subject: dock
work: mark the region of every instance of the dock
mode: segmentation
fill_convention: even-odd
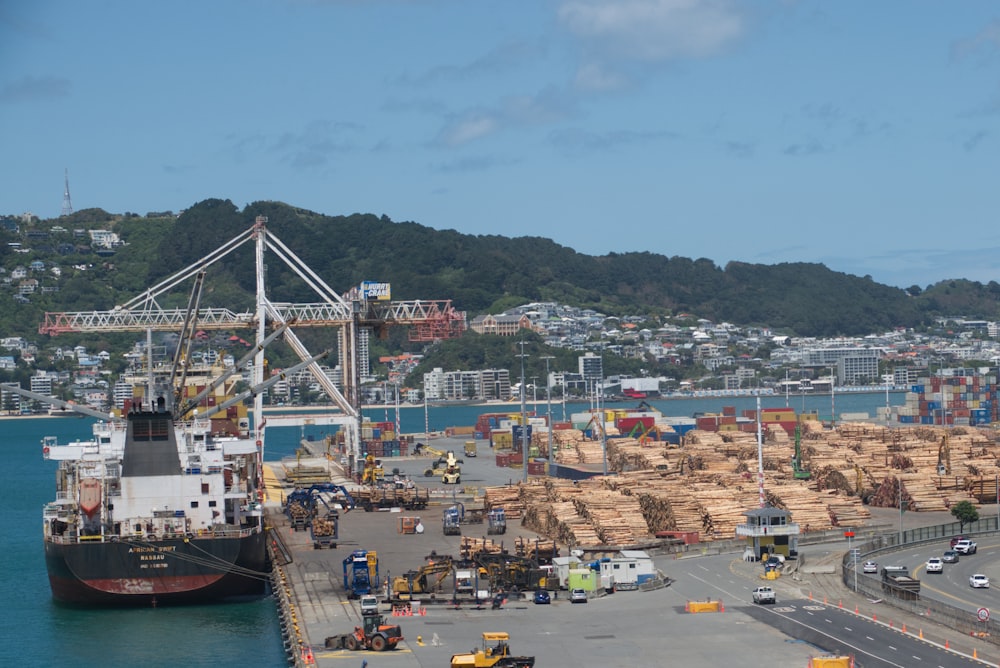
[[[382,458],[387,476],[397,469],[431,492],[427,509],[416,512],[391,509],[369,512],[359,509],[340,514],[339,538],[335,549],[315,549],[308,531],[294,531],[283,511],[283,501],[294,488],[280,464],[269,463],[265,512],[273,532],[271,546],[274,562],[274,592],[284,633],[289,665],[355,668],[365,661],[370,668],[420,668],[449,665],[451,655],[467,652],[479,644],[483,631],[509,632],[514,654],[535,656],[537,666],[628,666],[657,665],[667,648],[679,662],[688,657],[697,666],[710,650],[713,665],[735,664],[749,654],[767,662],[795,661],[786,665],[805,665],[808,647],[787,642],[787,638],[736,610],[715,616],[684,615],[685,595],[676,585],[649,591],[630,591],[592,598],[586,605],[570,604],[567,591],[555,592],[551,605],[534,605],[529,592],[510,596],[501,610],[470,602],[454,607],[449,589],[402,612],[383,602],[380,610],[389,624],[399,624],[404,639],[395,650],[379,652],[326,648],[327,637],[349,632],[362,623],[360,601],[349,600],[343,585],[343,559],[356,549],[378,552],[379,578],[384,583],[441,555],[459,555],[462,536],[443,534],[442,511],[457,500],[473,505],[482,488],[520,481],[522,469],[497,468],[489,447],[480,443],[480,456],[464,460],[461,486],[443,485],[439,479],[422,476],[431,457]],[[486,525],[462,525],[462,535],[501,541],[512,554],[519,538],[531,541],[540,536],[526,530],[515,519],[504,536],[486,536]],[[329,482],[355,489],[336,461],[328,460],[315,443],[316,451],[302,456],[296,464],[324,470]],[[425,529],[421,534],[400,534],[401,518],[418,516]],[[460,453],[465,438],[435,439],[434,447]],[[660,568],[670,569],[673,562],[664,556]],[[718,637],[728,638],[721,646]]]

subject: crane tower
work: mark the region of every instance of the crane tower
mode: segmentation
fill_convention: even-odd
[[[418,332],[410,339],[449,338],[464,330],[466,314],[453,309],[450,300],[393,301],[385,298],[389,291],[386,284],[363,284],[342,295],[331,288],[267,228],[267,217],[258,216],[254,225],[206,256],[110,311],[48,312],[39,330],[42,334],[55,335],[71,332],[140,332],[177,331],[194,326],[202,330],[252,329],[255,333],[256,353],[253,360],[251,384],[256,387],[264,382],[264,349],[273,337],[268,336],[268,328],[282,328],[281,336],[297,355],[335,406],[326,423],[342,425],[352,465],[359,459],[361,408],[359,387],[361,375],[360,353],[367,348],[367,332],[395,325],[412,326]],[[186,282],[201,280],[209,267],[251,241],[255,247],[256,298],[254,311],[238,312],[222,307],[198,307],[193,315],[190,308],[162,308],[158,300]],[[318,300],[310,303],[278,303],[268,299],[265,281],[265,256],[275,254],[318,295]],[[316,327],[338,327],[338,355],[343,375],[342,388],[335,387],[294,330]],[[262,449],[264,440],[263,399],[259,392],[254,398],[254,428]]]

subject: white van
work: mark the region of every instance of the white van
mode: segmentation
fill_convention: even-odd
[[[373,595],[363,595],[360,600],[360,606],[362,615],[374,613],[379,613],[379,601],[377,596]]]

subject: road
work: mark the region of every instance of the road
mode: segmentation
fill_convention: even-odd
[[[924,544],[878,557],[881,565],[902,565],[910,567],[913,576],[921,580],[921,597],[934,599],[968,611],[974,616],[981,607],[992,609],[997,606],[996,598],[991,589],[974,589],[969,586],[969,578],[972,574],[981,573],[989,577],[993,586],[1000,586],[1000,537],[996,536],[977,537],[978,551],[975,555],[961,556],[958,563],[946,563],[942,574],[927,574],[925,567],[928,558],[941,556],[949,547],[949,540]],[[879,575],[862,575],[858,576],[879,579]]]
[[[802,598],[799,584],[786,578],[768,582],[778,592],[778,602],[773,606],[758,606],[750,603],[752,589],[761,583],[755,578],[759,565],[746,565],[728,555],[678,561],[671,572],[677,579],[671,588],[693,600],[703,600],[708,597],[720,598],[725,602],[726,614],[737,612],[769,625],[793,638],[826,651],[854,655],[858,666],[911,668],[916,665],[945,667],[979,665],[983,663],[920,638],[921,628],[907,628],[905,634],[900,624],[894,624],[888,619],[876,620],[847,608],[839,608],[837,604]]]

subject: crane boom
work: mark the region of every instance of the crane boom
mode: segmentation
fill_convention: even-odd
[[[267,386],[263,374],[263,347],[275,337],[265,335],[268,323],[282,325],[286,342],[303,362],[293,369],[307,368],[324,391],[344,414],[349,451],[356,460],[360,453],[360,378],[358,357],[362,344],[361,329],[380,330],[387,326],[406,325],[418,330],[417,340],[454,337],[465,330],[465,313],[454,309],[450,300],[393,301],[368,294],[363,288],[354,287],[343,296],[335,291],[266,227],[267,217],[258,216],[253,225],[204,257],[156,284],[130,300],[109,310],[46,313],[38,332],[42,334],[117,332],[146,332],[160,331],[183,332],[189,342],[196,330],[255,330],[254,369],[251,385],[259,389]],[[256,250],[256,295],[253,310],[240,311],[201,304],[201,285],[207,269],[247,243],[253,243]],[[265,288],[265,250],[277,256],[317,294],[319,301],[307,303],[282,303],[269,301]],[[343,374],[342,386],[338,388],[326,374],[299,338],[291,329],[312,327],[340,327],[339,353]],[[191,278],[197,282],[186,308],[163,308],[157,300]],[[178,350],[174,360],[174,374],[182,373],[187,354]],[[254,416],[262,415],[262,396],[255,393]],[[262,419],[257,426],[257,438],[262,441],[264,423]]]

